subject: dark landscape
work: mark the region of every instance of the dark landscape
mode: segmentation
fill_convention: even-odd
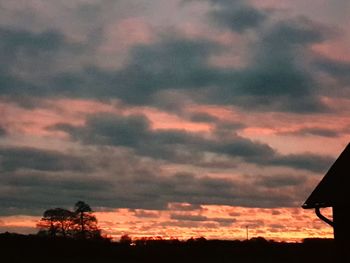
[[[268,241],[261,237],[255,238],[245,241],[207,240],[203,238],[191,239],[186,241],[168,240],[140,239],[132,243],[124,242],[113,242],[108,239],[90,240],[73,240],[73,239],[41,237],[36,235],[25,235],[6,233],[0,234],[0,243],[2,258],[2,262],[63,262],[67,263],[74,262],[99,262],[103,263],[116,262],[126,263],[149,262],[180,262],[184,263],[191,262],[237,262],[241,263],[260,262],[285,262],[289,263],[296,262],[300,263],[305,262],[334,262],[334,244],[332,239],[306,239],[300,243],[289,243]]]

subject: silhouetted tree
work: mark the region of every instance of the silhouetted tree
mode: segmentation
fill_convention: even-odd
[[[92,238],[99,237],[100,235],[100,231],[97,226],[97,221],[96,217],[92,214],[93,211],[89,205],[82,201],[78,201],[75,205],[75,211],[76,217],[75,221],[78,227],[79,235],[80,238]]]
[[[43,216],[36,226],[40,229],[39,230],[38,234],[43,235],[49,235],[52,237],[60,236],[87,239],[97,239],[102,238],[101,234],[101,230],[97,227],[97,221],[96,217],[92,214],[92,210],[89,205],[82,201],[78,201],[75,205],[75,209],[73,212],[66,209],[60,208],[49,209],[45,211]]]
[[[37,225],[41,230],[41,231],[45,231],[46,230],[50,236],[54,237],[58,235],[62,235],[63,237],[67,237],[67,232],[73,227],[74,223],[74,213],[68,210],[61,208],[55,208],[53,209],[49,209],[44,212],[43,216]]]
[[[125,235],[122,235],[120,239],[120,243],[126,245],[130,245],[132,242],[132,238],[127,234],[123,234]]]

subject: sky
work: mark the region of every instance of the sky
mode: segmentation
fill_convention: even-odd
[[[245,239],[247,226],[250,237],[259,236],[274,240],[293,241],[308,237],[332,237],[332,229],[317,218],[313,211],[300,209],[303,203],[350,140],[350,55],[349,2],[344,0],[327,1],[247,0],[132,0],[0,0],[0,179],[0,232],[36,233],[35,225],[46,209],[58,207],[70,208],[79,200],[83,200],[95,210],[100,226],[106,234],[117,239],[125,233],[133,237],[154,236],[183,239],[201,236],[208,238]]]

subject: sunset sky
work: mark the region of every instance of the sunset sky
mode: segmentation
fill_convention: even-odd
[[[77,200],[83,200],[95,210],[100,225],[105,233],[117,239],[124,233],[133,237],[152,236],[185,238],[203,236],[207,238],[245,239],[247,225],[250,237],[262,236],[268,239],[292,241],[308,237],[332,237],[332,229],[316,217],[313,211],[300,209],[302,204],[350,140],[350,2],[346,0],[325,1],[280,0],[0,0],[0,232],[35,233],[37,221],[46,209],[58,207],[71,208]]]

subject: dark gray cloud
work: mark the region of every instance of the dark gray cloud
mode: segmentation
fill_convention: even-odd
[[[2,172],[0,179],[0,207],[1,214],[41,214],[45,210],[52,207],[70,207],[78,200],[86,200],[92,207],[142,209],[188,211],[200,209],[202,204],[229,205],[255,207],[287,207],[299,204],[304,191],[311,190],[304,186],[302,192],[298,183],[299,176],[295,180],[276,176],[257,178],[252,182],[243,178],[216,178],[203,175],[199,176],[191,173],[185,173],[165,174],[155,161],[146,161],[131,154],[126,151],[120,151],[103,145],[98,151],[87,152],[84,159],[95,167],[95,171],[43,170],[33,170],[32,166],[23,165],[21,169],[14,169]],[[283,187],[288,186],[288,190],[281,192],[277,185]],[[137,214],[141,217],[154,215]],[[176,205],[183,202],[189,205]],[[215,219],[207,220],[221,223]]]
[[[281,155],[276,157],[276,158],[269,160],[269,163],[273,165],[287,166],[292,167],[296,167],[314,172],[325,173],[334,161],[334,158],[333,158],[329,156],[325,156],[309,153],[305,153],[303,154],[299,154]]]
[[[174,213],[170,215],[170,217],[171,219],[183,222],[183,221],[198,222],[213,222],[217,223],[222,226],[228,226],[237,221],[233,218],[211,218],[204,216],[200,215],[184,214],[180,214]]]
[[[190,116],[190,120],[194,122],[217,122],[218,120],[215,116],[205,113],[195,113],[197,114],[193,114]]]
[[[196,205],[207,204],[219,204],[236,205],[256,207],[277,207],[281,205],[286,206],[292,206],[297,198],[296,196],[274,192],[248,184],[233,180],[205,177],[198,177],[192,174],[180,174],[175,174],[171,176],[157,176],[149,174],[141,179],[139,175],[133,178],[133,184],[126,186],[122,184],[120,187],[127,187],[129,194],[123,201],[123,205],[132,206],[139,206],[138,208],[164,209],[167,203],[178,202],[183,202]],[[138,199],[138,204],[133,201],[136,196]]]
[[[0,137],[3,136],[5,136],[7,133],[6,129],[4,127],[0,126]]]
[[[61,153],[57,151],[49,150],[44,150],[35,148],[27,147],[0,147],[0,170],[4,172],[10,172],[22,169],[29,169],[43,171],[63,171],[67,170],[72,171],[88,171],[93,169],[87,162],[85,162],[82,158],[67,154]]]
[[[341,89],[341,87],[347,88],[350,84],[350,78],[349,74],[350,70],[350,63],[345,61],[341,61],[323,57],[318,57],[314,63],[317,69],[324,73],[328,74],[330,76],[339,84],[339,88]]]
[[[142,115],[123,117],[110,114],[99,114],[93,115],[87,120],[87,125],[82,127],[78,127],[62,124],[51,128],[65,131],[71,135],[73,139],[78,140],[86,144],[105,145],[128,147],[133,149],[139,154],[156,158],[178,162],[189,162],[194,161],[199,157],[196,148],[190,149],[201,144],[201,138],[189,133],[174,130],[162,131],[151,131],[149,121]],[[191,153],[195,154],[191,158]]]
[[[111,191],[110,183],[98,177],[88,176],[81,174],[71,173],[67,174],[61,172],[59,173],[20,171],[8,173],[2,173],[0,180],[1,182],[0,192],[2,215],[21,214],[40,215],[47,209],[55,207],[71,208],[77,200],[85,200],[89,201],[93,199],[97,200],[99,199],[104,200],[104,192],[107,197]],[[96,196],[93,198],[91,197],[92,192]]]
[[[231,85],[220,85],[216,88],[212,88],[208,91],[210,100],[220,104],[235,104],[247,109],[288,111],[301,113],[308,112],[321,112],[328,109],[319,98],[320,85],[314,72],[311,68],[308,60],[310,44],[319,43],[334,36],[332,30],[316,23],[304,17],[288,18],[281,19],[274,15],[279,11],[264,10],[255,7],[244,1],[209,0],[213,8],[208,12],[208,16],[214,20],[214,24],[221,28],[225,27],[235,32],[244,33],[246,29],[252,29],[258,40],[250,48],[251,53],[254,54],[252,63],[240,71],[231,71],[227,80]]]
[[[52,129],[57,129],[65,131],[72,135],[73,138],[78,139],[85,143],[90,144],[113,145],[136,147],[143,143],[147,143],[151,135],[149,131],[149,120],[140,115],[135,115],[127,117],[118,116],[111,114],[97,114],[89,117],[87,121],[87,125],[82,127],[77,127],[63,124],[59,124],[54,127],[49,128]]]
[[[64,131],[71,135],[72,139],[80,141],[85,144],[100,145],[106,145],[126,147],[133,149],[138,155],[145,156],[177,163],[188,163],[201,166],[204,165],[203,161],[204,153],[209,152],[234,158],[239,158],[243,161],[260,165],[283,166],[317,172],[324,172],[327,167],[332,163],[331,157],[305,153],[296,155],[280,155],[276,151],[266,144],[252,141],[234,134],[226,138],[222,135],[222,131],[218,131],[218,139],[208,139],[203,137],[198,134],[175,130],[169,130],[155,131],[151,130],[149,122],[145,117],[140,115],[123,117],[110,114],[98,114],[92,115],[88,118],[85,126],[77,127],[65,124],[60,124],[50,128]]]
[[[241,157],[245,160],[249,162],[254,162],[258,159],[264,156],[270,156],[275,154],[274,150],[266,144],[251,141],[242,137],[236,136],[236,138],[231,138],[231,140],[225,141],[221,141],[213,142],[212,145],[208,145],[208,150],[211,151],[228,155],[233,156]]]
[[[130,209],[130,211],[134,213],[134,216],[141,218],[159,218],[160,215],[159,212],[150,211],[134,209]]]
[[[176,89],[180,92],[189,92],[193,99],[201,103],[231,104],[255,110],[270,110],[274,109],[301,113],[306,112],[321,112],[328,109],[321,101],[318,94],[319,86],[312,71],[307,66],[308,62],[305,58],[309,45],[321,42],[328,38],[327,30],[305,18],[296,18],[277,22],[258,32],[259,40],[252,47],[254,55],[252,61],[245,69],[219,69],[207,64],[207,59],[215,52],[224,52],[223,48],[208,42],[195,42],[179,38],[165,39],[151,46],[139,47],[133,52],[128,66],[124,70],[134,73],[133,81],[140,79],[147,80],[147,84],[128,82],[129,89],[134,95],[136,91],[132,87],[139,89],[143,86],[140,98],[148,90],[147,98],[150,99],[156,93],[165,88]],[[134,103],[130,99],[126,99],[130,103]],[[147,87],[149,82],[151,88]],[[136,69],[134,65],[139,65]],[[153,103],[151,99],[147,101]]]
[[[0,28],[0,34],[1,58],[4,60],[5,64],[2,63],[2,67],[4,67],[12,64],[18,59],[21,54],[26,54],[29,56],[38,56],[42,52],[52,52],[59,49],[65,44],[63,35],[55,31],[48,31],[40,33],[32,33],[28,31],[12,29]]]
[[[289,132],[283,134],[303,135],[308,135],[324,137],[335,138],[340,136],[344,131],[324,128],[312,127],[314,128],[305,128],[298,130],[294,132]]]
[[[171,101],[172,95],[166,95],[166,91],[173,91],[199,103],[205,103],[223,105],[234,105],[251,110],[267,110],[288,111],[302,113],[324,111],[328,109],[319,98],[319,84],[315,79],[313,72],[307,67],[308,61],[304,58],[311,44],[319,43],[328,37],[326,30],[310,21],[304,18],[298,18],[275,22],[258,32],[259,39],[251,45],[253,58],[248,66],[242,69],[227,68],[229,69],[218,68],[208,63],[210,57],[225,52],[227,48],[209,40],[184,38],[178,33],[160,35],[159,40],[150,44],[133,46],[130,50],[127,62],[120,70],[107,70],[94,65],[72,70],[48,71],[47,75],[39,81],[35,81],[12,74],[7,67],[3,71],[0,80],[3,84],[0,92],[4,95],[38,96],[109,99],[113,98],[120,99],[128,104],[145,105],[152,105],[158,107],[167,107],[160,101]],[[39,54],[51,54],[51,63],[57,54],[57,50],[71,50],[75,49],[59,33],[49,32],[38,34],[6,31],[2,37],[7,45],[14,43],[14,48],[9,48],[9,52],[0,55],[8,60],[14,59],[24,52],[30,62],[39,64],[38,71],[47,65],[35,60],[38,56],[40,61],[47,57]],[[86,47],[80,46],[80,52],[89,52]],[[16,37],[22,39],[16,42]]]
[[[155,101],[158,93],[165,90],[176,90],[188,95],[194,100],[201,103],[237,105],[244,108],[259,110],[277,110],[297,112],[314,112],[325,111],[326,107],[318,97],[318,84],[315,80],[312,72],[305,66],[306,60],[303,59],[310,44],[322,42],[325,38],[323,31],[307,19],[297,19],[278,23],[261,32],[260,40],[254,45],[255,53],[252,63],[242,70],[228,69],[220,69],[209,65],[207,61],[210,56],[218,52],[224,52],[224,49],[216,44],[201,40],[190,40],[179,37],[165,37],[160,42],[145,46],[136,47],[132,50],[128,64],[121,71],[106,73],[94,68],[74,81],[75,76],[65,76],[59,80],[60,86],[71,87],[76,82],[76,91],[85,86],[85,94],[104,97],[109,96],[117,97],[131,104],[145,104],[160,105]],[[103,87],[96,91],[95,86]]]
[[[246,4],[242,1],[210,1],[216,3],[215,8],[209,14],[210,18],[219,26],[227,27],[232,30],[241,33],[246,30],[252,28],[256,28],[260,26],[268,17],[268,13],[253,7]]]
[[[63,91],[72,96],[77,96],[99,98],[118,98],[130,104],[144,105],[149,104],[155,105],[158,103],[155,99],[154,95],[158,92],[171,89],[182,90],[193,89],[197,90],[205,86],[212,85],[216,82],[220,82],[220,72],[207,66],[207,60],[209,55],[220,51],[221,47],[207,40],[187,40],[180,37],[174,37],[167,35],[158,42],[148,45],[139,45],[131,49],[128,63],[121,69],[117,71],[110,71],[102,70],[97,67],[92,67],[77,73],[64,73],[54,77],[52,85],[57,92]]]
[[[182,214],[171,214],[170,217],[172,219],[183,221],[208,221],[208,217],[199,215]]]
[[[44,96],[68,95],[70,94],[58,93],[50,87],[49,80],[55,73],[60,71],[58,64],[62,63],[62,60],[66,60],[66,68],[71,68],[69,59],[74,54],[79,55],[82,51],[82,47],[76,44],[72,44],[67,42],[63,34],[54,30],[35,33],[29,31],[9,28],[0,27],[0,58],[2,62],[0,66],[0,95],[5,96],[7,100],[12,100],[17,102],[23,106],[28,106],[32,107],[36,104],[31,104],[30,102]]]
[[[236,219],[232,218],[210,218],[210,220],[218,223],[222,226],[229,226],[236,222]]]
[[[305,176],[301,176],[281,175],[275,175],[273,176],[257,176],[257,183],[262,186],[269,188],[293,187],[295,187],[303,184],[307,181]]]
[[[220,101],[235,104],[245,108],[266,109],[277,109],[281,111],[302,112],[322,112],[328,108],[320,101],[318,94],[319,85],[315,78],[314,74],[307,66],[308,62],[304,57],[310,44],[322,42],[326,37],[322,29],[321,29],[308,20],[301,18],[300,19],[288,20],[275,24],[259,32],[259,40],[255,45],[255,56],[252,63],[246,68],[240,71],[236,76],[230,87],[226,87],[220,91],[214,89],[212,96],[216,97]]]

